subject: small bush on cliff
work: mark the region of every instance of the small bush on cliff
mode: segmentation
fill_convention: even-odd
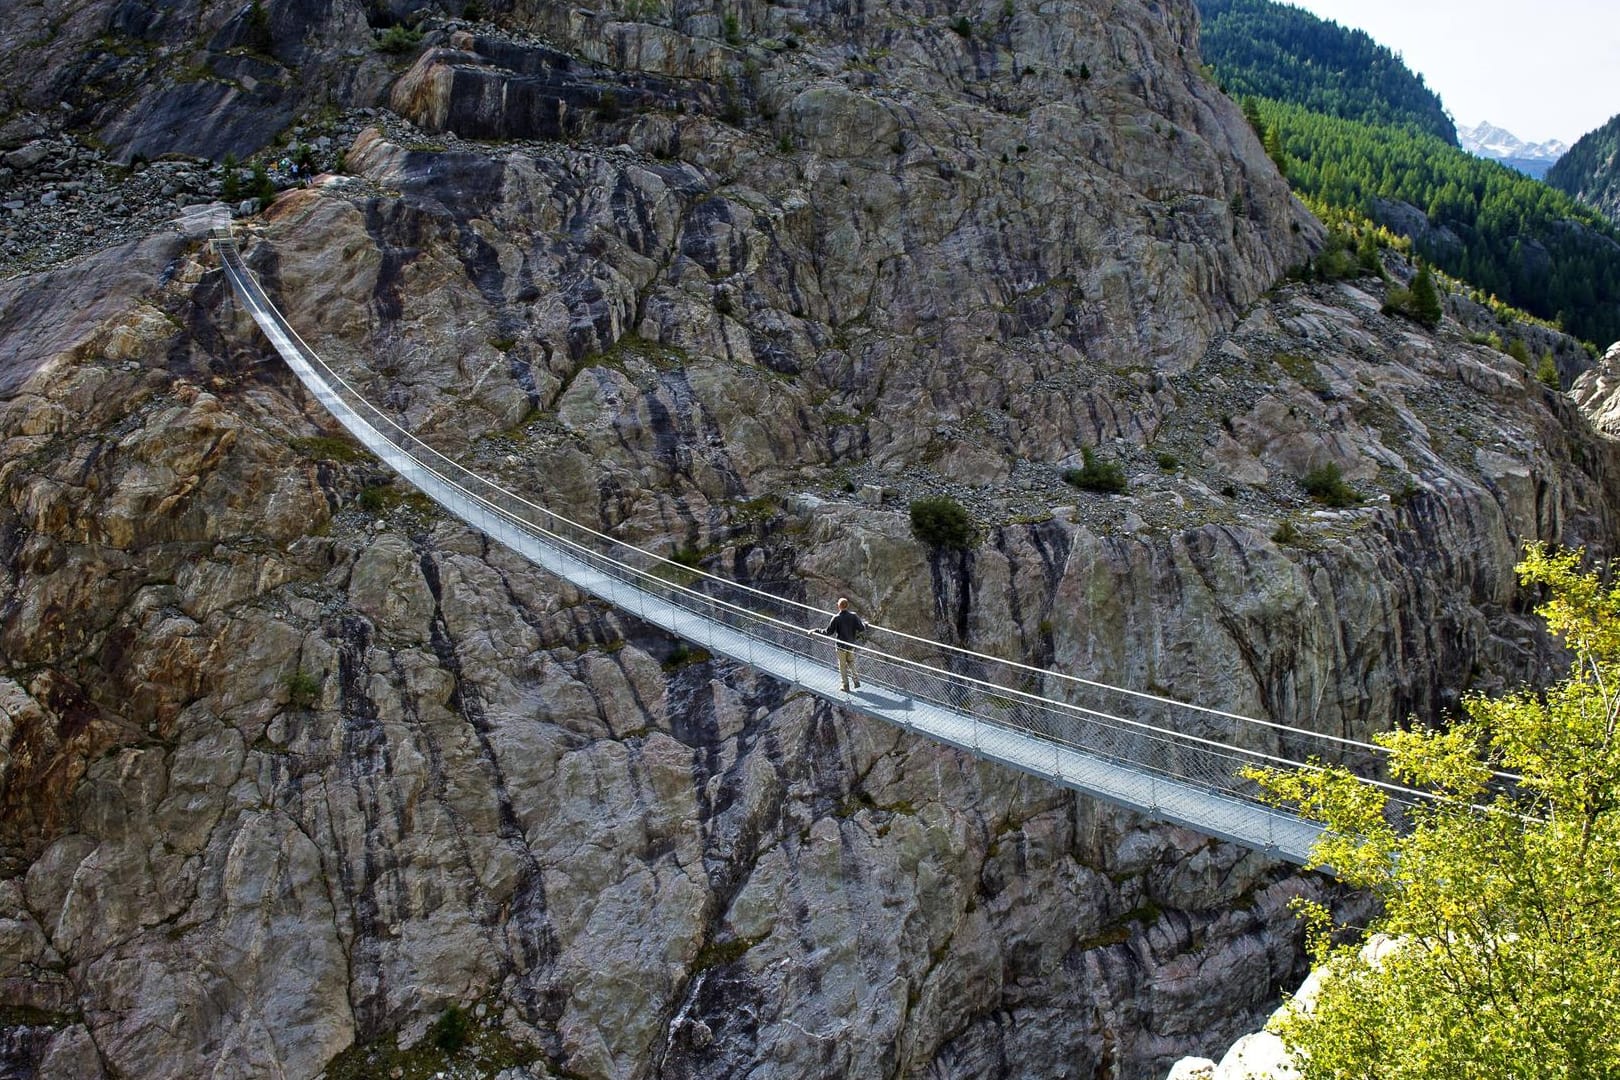
[[[944,495],[919,498],[910,504],[910,520],[913,534],[922,543],[932,548],[964,550],[974,547],[978,539],[978,532],[966,509],[954,499]]]
[[[1357,492],[1344,481],[1341,470],[1336,463],[1329,462],[1312,469],[1301,479],[1301,485],[1313,499],[1330,507],[1341,508],[1358,505],[1361,500]]]
[[[268,54],[273,46],[273,38],[269,15],[261,0],[252,0],[247,12],[242,44],[250,50]]]
[[[450,1005],[430,1027],[428,1034],[433,1045],[446,1054],[454,1054],[467,1044],[471,1025],[466,1012],[458,1005]]]
[[[1388,750],[1392,776],[1437,796],[1409,812],[1410,829],[1396,830],[1385,816],[1388,795],[1336,769],[1256,773],[1268,792],[1328,826],[1312,853],[1313,866],[1331,866],[1344,884],[1374,893],[1382,910],[1365,932],[1391,935],[1399,945],[1377,962],[1369,961],[1322,907],[1304,904],[1323,981],[1313,1009],[1286,1012],[1275,1028],[1296,1057],[1303,1080],[1377,1077],[1381,1080],[1580,1078],[1620,1077],[1620,722],[1620,584],[1580,571],[1580,553],[1553,554],[1533,544],[1517,569],[1522,582],[1547,590],[1539,612],[1574,657],[1566,679],[1545,689],[1527,688],[1493,700],[1477,694],[1464,700],[1465,717],[1444,728],[1392,732],[1375,738]]]
[[[262,160],[254,163],[250,185],[250,196],[258,200],[262,209],[270,204],[274,200],[276,193],[275,186],[269,175],[266,165]]]
[[[1391,287],[1386,294],[1386,299],[1382,309],[1385,314],[1396,314],[1404,316],[1430,329],[1437,327],[1443,318],[1443,304],[1431,269],[1424,263],[1419,268],[1410,288]]]
[[[221,197],[227,204],[234,204],[241,201],[241,180],[239,162],[234,152],[229,152],[225,155],[222,165],[223,174],[221,192]]]
[[[1549,389],[1557,391],[1561,389],[1561,382],[1558,367],[1555,359],[1551,353],[1547,352],[1542,355],[1536,373],[1537,379]]]
[[[308,708],[319,699],[322,688],[322,679],[311,673],[301,670],[289,675],[286,682],[288,702],[297,708]]]
[[[423,36],[422,31],[401,25],[388,27],[377,39],[377,46],[381,51],[391,54],[402,54],[415,51]]]
[[[1063,478],[1069,483],[1084,490],[1109,494],[1126,493],[1128,486],[1122,467],[1116,461],[1099,461],[1090,447],[1082,447],[1082,468],[1066,470]]]

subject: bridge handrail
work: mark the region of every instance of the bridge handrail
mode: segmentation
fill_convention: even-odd
[[[246,266],[232,239],[215,235],[215,241],[234,286],[276,324],[317,379],[384,443],[403,453],[415,465],[474,504],[570,552],[574,558],[653,597],[660,597],[721,625],[744,624],[760,630],[759,638],[814,660],[830,644],[803,625],[692,588],[659,574],[672,572],[779,607],[782,612],[811,612],[826,617],[819,609],[681,564],[565,518],[483,477],[431,447],[372,404],[316,353],[282,317]],[[863,645],[864,665],[881,667],[898,689],[911,689],[917,696],[999,728],[1083,748],[1086,752],[1179,778],[1252,801],[1258,801],[1251,784],[1235,781],[1231,767],[1195,769],[1218,761],[1313,769],[1321,766],[1256,748],[1242,746],[995,683],[968,673],[943,670],[923,660]],[[1172,707],[1368,751],[1383,752],[1377,745],[1310,732],[1049,671],[878,627],[895,639],[1018,671]],[[559,530],[569,529],[609,548],[652,563],[653,571],[613,557]],[[1381,780],[1365,778],[1405,803],[1429,799],[1425,793]],[[1020,707],[1022,722],[984,714],[985,704],[969,707],[974,694],[1010,713],[1005,701]],[[1169,749],[1154,763],[1142,762],[1140,739]],[[1139,741],[1121,750],[1117,739],[1122,730]],[[1080,738],[1066,724],[1086,724],[1089,738]],[[527,514],[539,514],[552,528],[533,520]],[[443,463],[449,475],[422,458]],[[917,693],[918,682],[931,692]],[[473,487],[454,478],[465,477]]]
[[[498,491],[503,497],[603,543],[629,550],[660,564],[773,604],[793,607],[811,615],[827,617],[826,610],[682,563],[561,515],[470,470],[431,446],[379,409],[319,356],[288,322],[283,327],[297,343],[308,361],[326,372],[328,385],[339,388],[386,428],[456,471]],[[1099,690],[1238,723],[1310,738],[1379,755],[1388,754],[1387,748],[1375,743],[1321,732],[1093,680],[1053,668],[1042,668],[867,621],[868,631],[948,654],[1094,690]],[[213,234],[215,246],[230,245],[242,272],[252,279],[235,248],[233,236],[227,231]],[[551,538],[578,545],[556,531],[547,531]],[[521,518],[530,527],[544,527]],[[265,303],[274,311],[266,296]]]

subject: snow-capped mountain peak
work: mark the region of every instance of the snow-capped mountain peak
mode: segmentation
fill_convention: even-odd
[[[1568,145],[1557,139],[1539,143],[1527,142],[1508,131],[1485,121],[1473,127],[1459,125],[1457,129],[1458,138],[1463,149],[1479,156],[1499,161],[1539,179],[1569,149]]]

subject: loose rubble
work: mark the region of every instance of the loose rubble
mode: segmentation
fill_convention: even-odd
[[[189,206],[221,200],[227,186],[224,166],[196,159],[168,159],[119,165],[71,134],[35,138],[0,156],[0,280],[68,263],[87,254],[160,231]],[[253,160],[264,162],[270,181],[280,190],[300,184],[307,176],[340,168],[343,154],[361,130],[380,121],[380,110],[363,108],[319,124],[297,125],[288,131],[283,144],[237,166],[240,195],[231,208],[238,216],[255,213],[261,208],[250,194]],[[293,156],[307,146],[312,168],[295,173]]]

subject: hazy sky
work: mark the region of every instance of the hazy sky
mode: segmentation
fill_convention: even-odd
[[[1345,26],[1364,30],[1377,42],[1402,55],[1408,67],[1422,74],[1459,125],[1473,125],[1486,120],[1532,142],[1557,138],[1570,143],[1620,113],[1620,4],[1613,0],[1287,0],[1296,5]]]

